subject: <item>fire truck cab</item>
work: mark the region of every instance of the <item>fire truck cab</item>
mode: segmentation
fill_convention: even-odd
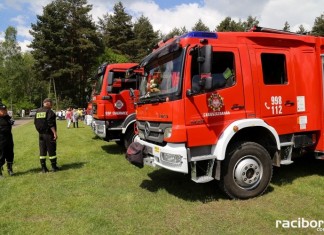
[[[191,179],[198,183],[204,183],[216,179],[219,183],[221,189],[231,198],[246,199],[260,195],[268,188],[272,175],[272,166],[293,163],[292,157],[306,151],[315,153],[318,158],[322,158],[324,151],[324,109],[323,94],[324,78],[323,74],[324,60],[324,38],[290,33],[271,29],[257,27],[249,32],[192,32],[171,39],[164,43],[160,43],[159,47],[146,57],[140,64],[144,69],[136,111],[138,135],[134,140],[144,146],[144,164],[156,167],[160,167],[173,171],[191,174]]]
[[[127,148],[133,140],[135,135],[134,131],[135,117],[135,108],[134,103],[130,96],[129,89],[136,89],[137,83],[136,73],[134,72],[134,76],[127,76],[126,72],[137,66],[137,63],[127,63],[111,64],[103,63],[98,69],[98,71],[95,77],[95,84],[92,99],[92,118],[93,116],[92,126],[94,133],[107,141],[114,141],[118,144]]]

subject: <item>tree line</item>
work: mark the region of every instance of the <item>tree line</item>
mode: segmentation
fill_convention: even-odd
[[[4,41],[0,42],[0,98],[15,110],[36,108],[40,106],[42,99],[49,96],[55,99],[57,109],[73,106],[85,107],[91,92],[91,80],[98,66],[104,62],[112,63],[131,62],[138,62],[150,52],[155,44],[163,38],[187,33],[186,27],[174,28],[166,35],[159,31],[155,31],[149,19],[143,15],[134,21],[121,2],[116,3],[113,8],[113,14],[105,14],[95,23],[90,13],[92,6],[88,4],[86,0],[54,0],[43,8],[42,15],[37,15],[37,21],[31,25],[30,34],[34,37],[30,45],[31,51],[22,53],[17,41],[17,30],[11,26],[6,29]],[[190,31],[245,31],[260,23],[256,17],[248,16],[246,20],[235,21],[231,17],[227,17],[211,30],[199,19]],[[324,36],[324,13],[320,16],[316,17],[311,32],[307,32],[301,24],[297,33],[307,33],[318,36]],[[287,20],[281,30],[290,31],[290,26]]]

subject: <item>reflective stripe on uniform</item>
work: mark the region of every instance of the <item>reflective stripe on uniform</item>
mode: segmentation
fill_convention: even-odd
[[[46,112],[39,112],[37,113],[36,114],[36,119],[42,118],[42,119],[46,118]]]

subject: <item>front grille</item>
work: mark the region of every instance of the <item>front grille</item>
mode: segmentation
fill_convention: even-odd
[[[143,139],[149,142],[162,144],[163,142],[164,136],[164,132],[166,128],[171,128],[173,123],[148,122],[150,121],[137,121],[137,125],[139,133],[139,136]]]

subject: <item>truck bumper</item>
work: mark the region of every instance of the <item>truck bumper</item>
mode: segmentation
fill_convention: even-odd
[[[94,119],[92,123],[92,127],[95,134],[100,137],[102,138],[106,138],[106,128],[105,121],[96,120]]]
[[[134,141],[139,143],[145,146],[144,164],[149,165],[153,167],[161,167],[173,171],[184,173],[188,173],[188,165],[187,150],[184,143],[167,143],[167,145],[162,147],[163,146],[156,145],[142,140],[137,136]]]

